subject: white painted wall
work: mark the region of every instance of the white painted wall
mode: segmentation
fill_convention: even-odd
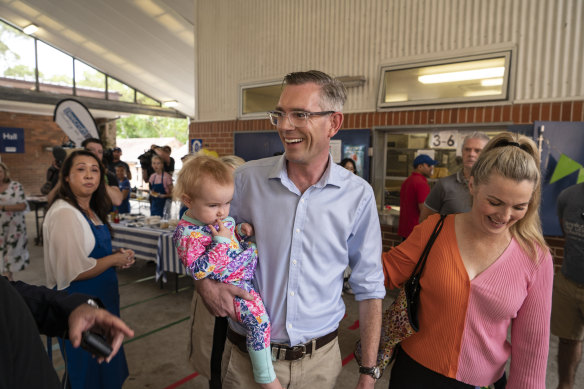
[[[584,1],[580,0],[195,0],[195,12],[197,121],[231,120],[237,118],[239,85],[243,83],[279,80],[288,72],[315,68],[337,76],[348,75],[365,75],[367,80],[366,86],[350,89],[346,112],[375,111],[381,65],[396,64],[479,53],[511,48],[515,50],[516,75],[511,79],[514,102],[577,100],[584,98],[584,29],[583,25]]]

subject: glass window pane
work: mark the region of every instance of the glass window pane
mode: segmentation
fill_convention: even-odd
[[[380,106],[385,107],[411,105],[475,101],[498,100],[507,99],[507,79],[509,63],[509,55],[496,56],[498,57],[448,63],[444,64],[394,69],[389,68],[384,73]]]
[[[153,106],[160,106],[161,104],[155,100],[147,96],[140,92],[137,92],[136,99],[138,104],[150,105]]]
[[[276,85],[272,85],[257,87],[242,88],[242,115],[257,113],[264,113],[273,110],[277,105],[281,91],[281,84],[279,83]]]
[[[66,94],[72,94],[73,88],[73,58],[66,54],[40,41],[37,41],[38,62],[39,74],[39,89],[46,92]]]
[[[92,67],[80,61],[75,60],[75,72],[76,94],[79,96],[83,96],[104,99],[105,97],[105,75]]]
[[[134,101],[134,89],[129,87],[126,85],[108,76],[108,99],[116,101],[128,102],[133,103]]]
[[[35,89],[35,63],[34,40],[33,38],[19,31],[4,23],[0,22],[0,86],[30,89]]]

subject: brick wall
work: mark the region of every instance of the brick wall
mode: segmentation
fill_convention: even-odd
[[[45,181],[46,171],[52,161],[52,153],[50,149],[56,145],[60,145],[65,137],[64,133],[53,121],[51,116],[45,116],[5,112],[0,112],[0,127],[23,128],[25,140],[25,154],[20,154],[4,153],[0,154],[2,161],[8,166],[12,179],[21,183],[27,195],[36,194],[40,194],[40,188]]]
[[[479,107],[449,108],[383,112],[374,112],[346,114],[342,129],[369,129],[376,126],[455,124],[510,122],[516,124],[530,124],[536,121],[584,121],[584,101],[568,101],[566,102],[547,102],[527,104],[515,104]],[[191,122],[189,129],[189,138],[202,138],[204,147],[216,151],[220,155],[232,154],[234,149],[233,140],[235,132],[246,131],[274,131],[273,126],[266,120],[235,120],[216,122]],[[395,228],[388,226],[382,226],[383,244],[384,251],[399,243],[400,239]],[[548,238],[556,266],[560,265],[563,258],[563,238]]]

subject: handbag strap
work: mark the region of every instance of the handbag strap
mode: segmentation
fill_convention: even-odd
[[[443,226],[445,219],[447,215],[442,215],[438,221],[435,226],[433,231],[420,257],[419,261],[418,261],[410,278],[416,276],[420,276],[423,270],[430,251]]]

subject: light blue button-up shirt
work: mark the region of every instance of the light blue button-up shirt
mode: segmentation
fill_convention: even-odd
[[[329,165],[319,181],[302,194],[288,177],[284,155],[248,162],[236,171],[235,192],[230,212],[238,223],[247,222],[254,226],[259,258],[255,278],[255,282],[266,306],[272,325],[272,342],[296,345],[335,331],[345,312],[345,306],[341,297],[344,270],[349,265],[352,269],[350,283],[357,301],[368,299],[382,299],[385,295],[384,279],[381,262],[382,247],[380,225],[372,188],[366,181],[334,163],[329,155]],[[244,328],[232,323],[239,333],[245,333]]]

